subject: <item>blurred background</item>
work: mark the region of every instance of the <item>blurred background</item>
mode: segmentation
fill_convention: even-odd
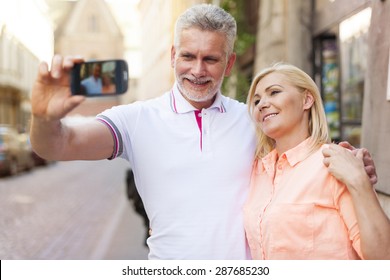
[[[170,49],[172,44],[174,23],[178,15],[193,4],[206,2],[220,5],[236,18],[238,25],[238,36],[236,46],[238,57],[233,74],[223,84],[223,93],[244,102],[252,78],[257,71],[277,61],[285,61],[296,65],[311,75],[321,90],[333,141],[345,140],[358,147],[367,147],[375,160],[379,181],[376,187],[383,208],[390,216],[390,151],[387,147],[390,136],[390,23],[390,0],[221,0],[217,1],[175,0],[0,0],[0,248],[0,259],[146,259],[148,251],[145,245],[146,226],[143,214],[138,212],[128,163],[122,160],[106,161],[47,162],[32,151],[29,141],[30,99],[31,89],[40,60],[50,63],[53,54],[82,56],[86,59],[99,59],[122,58],[128,61],[130,79],[128,92],[120,96],[89,99],[69,114],[68,121],[79,122],[113,106],[156,97],[171,88],[174,78],[170,63]]]

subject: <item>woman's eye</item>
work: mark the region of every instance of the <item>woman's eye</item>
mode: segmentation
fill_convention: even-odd
[[[280,92],[280,90],[273,90],[271,91],[271,95],[272,95],[276,94]]]
[[[259,104],[260,100],[255,100],[254,103],[255,107],[256,106]]]

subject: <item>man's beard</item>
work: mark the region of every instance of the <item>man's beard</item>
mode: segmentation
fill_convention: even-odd
[[[178,87],[182,94],[189,100],[195,102],[205,102],[210,100],[214,98],[218,91],[219,91],[220,85],[217,86],[214,79],[209,77],[200,78],[196,78],[191,75],[187,74],[182,74],[184,75],[176,76],[177,84],[178,82]],[[196,88],[189,89],[189,90],[185,88],[184,83],[185,80],[188,80],[193,83],[203,84],[205,83],[209,83],[209,85],[206,92],[202,91],[197,92]],[[187,88],[192,86],[190,84]]]

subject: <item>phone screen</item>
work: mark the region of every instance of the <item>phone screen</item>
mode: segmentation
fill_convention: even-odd
[[[102,96],[122,94],[127,91],[128,85],[128,72],[127,63],[123,60],[106,60],[104,61],[93,61],[76,64],[75,65],[71,72],[71,86],[72,94],[90,96]]]

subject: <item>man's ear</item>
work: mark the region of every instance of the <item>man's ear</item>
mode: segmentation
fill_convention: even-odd
[[[233,52],[229,57],[228,59],[227,66],[225,72],[225,76],[229,76],[233,68],[234,64],[236,60],[236,53]]]
[[[171,49],[171,67],[174,68],[175,62],[175,60],[176,50],[174,46],[172,46]]]
[[[314,102],[314,97],[312,93],[310,91],[306,90],[305,89],[304,96],[304,102],[303,106],[304,104],[304,109],[309,109],[313,106]]]

